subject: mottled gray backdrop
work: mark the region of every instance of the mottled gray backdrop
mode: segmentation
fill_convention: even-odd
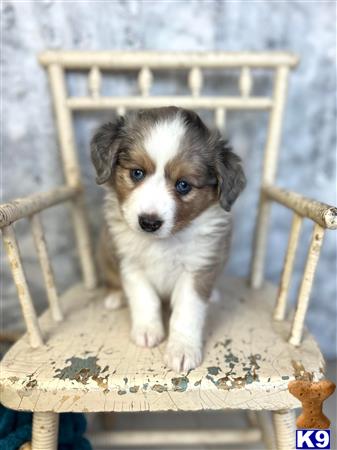
[[[336,2],[312,1],[234,1],[125,1],[97,2],[37,1],[27,2],[2,1],[3,23],[2,61],[3,65],[3,89],[2,94],[3,116],[2,164],[4,200],[37,191],[45,191],[62,181],[57,150],[56,136],[46,75],[37,62],[37,52],[46,49],[87,49],[226,50],[291,50],[301,57],[301,65],[292,73],[284,125],[278,183],[329,203],[336,204],[335,170],[336,166],[336,33]],[[235,208],[236,223],[233,249],[228,269],[231,274],[246,275],[248,271],[253,227],[256,214],[257,192],[266,122],[265,113],[233,114],[228,117],[227,133],[244,162],[248,176],[248,187]],[[336,355],[336,233],[329,231],[326,236],[307,321],[328,356]],[[79,275],[69,217],[64,207],[57,207],[43,215],[59,288],[62,292]],[[112,115],[81,114],[77,118],[76,131],[85,183],[88,193],[88,203],[93,230],[97,230],[100,219],[99,201],[102,191],[94,184],[94,175],[88,157],[88,139],[97,123]],[[266,275],[268,279],[276,281],[279,276],[291,219],[289,212],[277,205],[273,211]],[[35,302],[40,311],[45,303],[44,292],[40,285],[40,275],[27,224],[17,223],[20,245]],[[10,327],[22,325],[16,294],[5,261],[2,265],[2,308],[4,325]],[[173,73],[155,80],[154,92],[184,93],[186,89],[186,72],[181,75]],[[117,75],[106,81],[105,92],[118,95],[127,92],[136,93],[136,76]],[[205,91],[214,94],[235,88],[233,75],[221,77],[205,73]],[[292,289],[295,293],[305,258],[311,227],[309,223],[305,225]],[[261,72],[255,86],[256,93],[266,93],[270,88],[267,74]],[[83,80],[78,76],[69,79],[71,92],[84,89]]]

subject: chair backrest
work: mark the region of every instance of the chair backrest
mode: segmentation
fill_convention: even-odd
[[[77,187],[81,184],[77,153],[75,146],[73,119],[73,113],[79,111],[100,111],[105,110],[114,111],[121,115],[130,110],[171,105],[206,111],[213,113],[215,124],[220,131],[224,130],[227,113],[231,111],[267,111],[269,115],[267,135],[264,152],[264,161],[261,185],[271,185],[275,180],[283,114],[287,90],[289,70],[297,65],[298,58],[291,53],[279,52],[240,52],[236,53],[216,52],[157,52],[95,51],[91,52],[77,51],[47,51],[39,55],[40,63],[48,69],[54,104],[64,171],[68,185]],[[252,286],[258,287],[262,282],[263,278],[265,254],[266,217],[269,213],[261,190],[260,205],[251,273]],[[154,73],[160,72],[164,73],[172,70],[186,74],[189,91],[189,95],[151,95],[151,89],[155,84]],[[117,96],[104,96],[104,77],[107,72],[137,74],[139,95]],[[239,74],[237,82],[239,88],[235,95],[203,95],[204,74],[210,71],[216,74]],[[253,70],[267,69],[274,81],[271,96],[252,96],[254,88]],[[87,94],[83,96],[70,96],[66,81],[66,74],[87,71]]]
[[[77,162],[72,119],[72,113],[76,111],[113,110],[122,115],[128,110],[173,105],[193,109],[202,109],[214,112],[215,125],[223,131],[227,112],[234,110],[265,111],[270,112],[270,117],[264,155],[264,166],[262,182],[270,183],[274,181],[277,165],[277,160],[284,106],[286,96],[289,70],[297,64],[298,58],[290,53],[271,52],[267,53],[242,52],[238,53],[212,52],[142,52],[100,51],[96,52],[66,51],[47,51],[40,55],[39,60],[48,70],[51,84],[65,173],[67,179],[70,184],[79,182],[79,170]],[[240,95],[225,96],[203,95],[203,70],[211,70],[216,72],[240,70],[238,82]],[[173,70],[189,71],[187,81],[190,95],[151,95],[151,87],[154,81],[153,71]],[[134,71],[138,74],[139,95],[121,96],[102,96],[101,91],[104,72]],[[274,78],[274,87],[271,97],[252,96],[253,82],[252,69],[270,69]],[[88,93],[84,96],[69,96],[67,91],[65,74],[72,71],[88,71]]]

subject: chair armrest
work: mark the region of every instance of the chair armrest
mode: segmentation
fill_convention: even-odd
[[[270,199],[279,203],[291,209],[300,216],[309,218],[324,228],[331,229],[337,229],[337,208],[315,200],[308,198],[297,193],[293,192],[271,185],[264,185],[262,188],[264,195]]]
[[[262,196],[267,200],[273,200],[291,209],[294,213],[283,269],[280,281],[276,304],[274,311],[274,320],[284,320],[286,311],[286,305],[300,233],[303,218],[308,218],[315,222],[313,229],[304,270],[297,297],[295,314],[292,323],[289,342],[296,346],[300,345],[302,337],[305,319],[309,303],[310,294],[323,240],[325,229],[337,229],[337,208],[303,196],[297,193],[293,192],[269,184],[262,186]]]
[[[31,216],[36,213],[62,202],[69,200],[80,193],[81,189],[77,187],[62,186],[46,192],[34,194],[21,198],[16,199],[7,203],[0,204],[0,228],[7,226],[16,221],[22,218]]]
[[[16,286],[21,307],[28,333],[30,345],[34,348],[43,345],[43,339],[37,316],[26,278],[18,245],[14,228],[11,223],[24,218],[29,219],[36,249],[41,268],[52,317],[56,322],[62,320],[63,316],[60,306],[52,268],[48,252],[44,234],[43,226],[38,213],[59,203],[74,199],[80,194],[82,188],[69,186],[61,186],[47,192],[28,195],[0,205],[0,226],[3,240],[14,282]]]

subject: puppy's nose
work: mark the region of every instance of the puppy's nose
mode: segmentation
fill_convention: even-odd
[[[142,214],[144,215],[140,215],[138,219],[140,227],[145,231],[148,232],[154,232],[160,228],[163,223],[163,222],[157,215],[151,214]]]

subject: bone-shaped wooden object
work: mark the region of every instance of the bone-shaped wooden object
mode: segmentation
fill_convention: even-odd
[[[324,400],[328,398],[335,390],[336,387],[334,383],[328,380],[324,380],[317,382],[298,380],[293,380],[288,385],[289,392],[301,401],[303,410],[299,417],[297,419],[296,424],[298,428],[307,429],[325,429],[330,427],[330,420],[323,414],[322,409]]]

